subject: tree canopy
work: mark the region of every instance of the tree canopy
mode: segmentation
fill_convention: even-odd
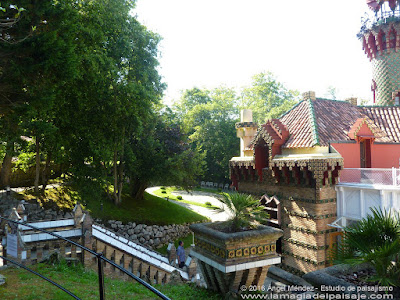
[[[271,73],[262,73],[254,76],[252,85],[239,90],[227,87],[208,89],[193,88],[184,92],[179,102],[171,109],[160,104],[165,86],[158,72],[158,47],[161,37],[138,22],[131,12],[135,5],[134,0],[81,0],[49,1],[19,0],[17,8],[6,1],[0,5],[1,26],[0,51],[0,131],[2,158],[1,179],[0,186],[8,186],[12,165],[12,158],[23,152],[30,152],[27,160],[35,165],[35,190],[39,193],[39,184],[46,186],[52,164],[64,165],[71,180],[91,193],[105,191],[116,204],[120,204],[125,185],[134,198],[142,198],[144,189],[152,183],[171,184],[189,187],[201,178],[216,182],[229,183],[228,164],[231,157],[239,155],[239,140],[236,136],[235,123],[239,121],[239,110],[243,108],[253,109],[255,122],[263,123],[268,118],[276,117],[296,102],[297,93],[286,89]],[[12,20],[12,26],[4,27],[4,20]]]
[[[170,174],[176,184],[187,185],[199,168],[176,168],[183,163],[193,163],[196,152],[188,147],[180,133],[180,124],[172,124],[164,114],[160,101],[165,87],[157,70],[159,36],[140,24],[130,13],[134,6],[134,1],[127,0],[59,1],[43,1],[23,0],[18,4],[26,9],[23,16],[8,34],[17,37],[35,24],[40,24],[32,35],[17,43],[0,40],[0,104],[3,109],[0,118],[1,137],[6,149],[2,170],[2,178],[7,179],[10,172],[11,157],[16,155],[15,147],[20,141],[21,134],[34,139],[33,151],[36,158],[36,175],[35,186],[37,190],[39,183],[47,184],[45,172],[51,163],[61,163],[68,166],[69,175],[74,182],[86,187],[92,186],[91,191],[105,189],[112,194],[115,203],[120,203],[124,183],[139,181],[145,185],[161,178],[159,174]],[[138,166],[144,170],[151,170],[152,175],[137,170]],[[132,188],[132,193],[139,197],[143,196]],[[2,185],[9,184],[4,179]]]
[[[261,124],[265,123],[267,119],[277,118],[293,106],[298,100],[299,93],[297,91],[289,90],[281,83],[277,80],[271,72],[263,72],[253,76],[251,87],[245,87],[242,91],[242,100],[241,107],[245,109],[251,109],[253,112],[253,118],[254,122]]]
[[[298,92],[289,90],[276,80],[272,73],[254,74],[251,86],[238,90],[233,88],[223,87],[216,88],[212,90],[195,88],[189,89],[183,92],[180,100],[176,103],[174,108],[182,122],[193,147],[201,150],[205,156],[205,172],[202,180],[223,183],[229,183],[229,160],[235,156],[239,156],[240,142],[236,135],[235,123],[239,121],[239,113],[241,109],[252,109],[254,122],[261,124],[265,123],[267,119],[278,117],[293,106],[298,100]]]

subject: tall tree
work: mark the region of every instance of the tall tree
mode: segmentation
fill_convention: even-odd
[[[5,39],[0,40],[0,105],[2,109],[2,131],[3,139],[7,144],[7,151],[3,161],[2,179],[3,185],[9,182],[11,159],[15,142],[22,133],[36,138],[37,166],[35,185],[35,190],[38,191],[40,168],[40,152],[44,134],[53,135],[52,124],[56,102],[60,102],[61,97],[59,92],[62,88],[73,76],[77,61],[74,55],[75,42],[72,34],[77,15],[73,8],[64,2],[22,0],[18,3],[27,8],[23,16],[15,26],[9,28]],[[33,36],[27,36],[16,44],[15,40],[30,30],[33,24],[41,24]]]
[[[178,119],[172,111],[168,109],[155,115],[152,121],[147,123],[140,135],[130,137],[127,142],[127,156],[131,158],[127,162],[126,171],[130,181],[130,195],[136,199],[142,199],[145,189],[151,184],[176,185],[187,188],[196,184],[197,176],[202,174],[204,166],[204,155],[197,149],[192,149],[188,143],[187,135],[183,133]]]
[[[61,131],[66,137],[67,147],[74,177],[77,181],[92,179],[92,183],[112,185],[114,203],[120,204],[125,175],[124,168],[129,159],[135,159],[126,154],[126,143],[131,137],[140,135],[145,124],[150,120],[153,108],[160,101],[164,86],[157,71],[157,47],[160,37],[146,29],[130,13],[135,1],[122,0],[96,1],[81,1],[77,9],[82,13],[76,38],[79,43],[77,51],[81,58],[78,77],[71,88],[66,91],[67,99],[64,106],[60,108],[60,114],[64,117],[59,119]]]
[[[268,72],[263,72],[253,76],[251,87],[245,87],[242,91],[242,99],[241,108],[252,109],[254,122],[261,124],[265,123],[267,119],[276,118],[292,107],[298,100],[299,92],[286,89],[282,83],[278,82],[272,73]]]
[[[185,131],[189,136],[193,147],[200,149],[205,152],[205,157],[206,169],[204,177],[207,181],[226,182],[229,180],[228,167],[229,160],[234,156],[239,155],[239,141],[236,136],[235,127],[235,122],[237,122],[239,113],[238,106],[238,100],[234,89],[223,87],[212,90],[202,90],[195,88],[184,92],[180,101],[175,107],[183,121]]]

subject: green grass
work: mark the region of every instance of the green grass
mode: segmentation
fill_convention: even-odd
[[[8,268],[0,272],[0,273],[6,277],[6,284],[0,287],[1,300],[16,299],[30,299],[34,300],[39,299],[72,299],[71,297],[46,281],[23,269],[19,268]],[[54,266],[43,264],[38,264],[31,267],[32,269],[62,285],[81,299],[99,299],[97,273],[91,270],[85,270],[81,265],[75,266],[67,266],[64,262]],[[105,282],[106,299],[159,299],[157,296],[132,279],[125,281],[118,279],[113,279],[106,275]],[[154,285],[154,287],[170,298],[173,299],[221,299],[221,295],[195,286],[191,284],[183,284],[181,285]]]
[[[110,200],[106,198],[98,198],[90,197],[82,199],[76,191],[70,186],[63,186],[58,188],[46,190],[46,194],[39,200],[43,206],[48,207],[57,206],[62,209],[67,208],[72,208],[77,201],[85,205],[93,218],[99,218],[105,221],[110,219],[123,221],[123,223],[132,222],[141,223],[149,225],[164,225],[190,223],[207,220],[207,218],[196,213],[188,209],[150,194],[146,193],[143,200],[136,200],[126,194],[123,195],[121,205],[117,206]],[[20,198],[28,200],[36,198],[30,190],[20,195]]]
[[[191,201],[183,199],[179,199],[180,196],[173,194],[173,192],[178,190],[177,188],[173,187],[168,187],[164,189],[161,189],[161,188],[155,191],[153,193],[161,198],[168,198],[171,200],[180,201],[178,202],[189,204],[198,206],[212,209],[216,209],[219,208],[219,207],[207,205],[204,203],[193,201]]]

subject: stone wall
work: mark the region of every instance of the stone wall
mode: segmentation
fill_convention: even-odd
[[[122,221],[110,220],[104,225],[109,229],[131,241],[147,246],[151,248],[159,248],[183,236],[187,235],[191,232],[189,229],[189,224],[177,225],[176,224],[163,226],[159,225],[152,225],[138,224],[130,222],[126,224],[122,224]]]

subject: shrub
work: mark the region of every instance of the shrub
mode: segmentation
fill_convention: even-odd
[[[400,286],[400,215],[397,213],[388,212],[377,209],[372,209],[372,214],[353,225],[343,228],[344,236],[342,242],[339,246],[336,255],[337,262],[351,264],[369,263],[376,269],[376,274],[368,279],[371,281],[378,281],[379,285],[389,286],[387,285]]]
[[[182,200],[183,199],[182,196],[178,195],[177,198],[178,200]]]
[[[205,201],[205,205],[210,206],[212,205],[211,202],[207,201],[206,203]]]
[[[166,188],[167,187],[163,186],[159,189],[164,190],[166,190]]]
[[[164,190],[160,191],[164,194],[168,193]]]
[[[237,232],[252,227],[252,222],[255,221],[261,222],[270,216],[264,211],[264,207],[259,205],[259,200],[255,199],[250,195],[239,193],[223,193],[223,199],[219,200],[226,206],[230,213],[232,217],[226,221],[226,229],[233,232]],[[219,211],[224,211],[226,208],[222,207],[216,210]]]

